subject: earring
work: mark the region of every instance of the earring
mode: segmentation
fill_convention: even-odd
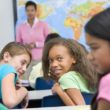
[[[49,67],[49,71],[48,75],[50,78],[51,75],[51,71]]]
[[[49,72],[48,74],[49,78],[51,75]]]

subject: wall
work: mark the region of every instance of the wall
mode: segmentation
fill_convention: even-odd
[[[0,0],[0,51],[2,47],[9,42],[14,40],[14,29],[13,14],[13,4],[12,0]]]

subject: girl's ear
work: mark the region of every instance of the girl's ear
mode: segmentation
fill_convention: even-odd
[[[9,61],[11,57],[9,53],[10,52],[4,52],[3,57],[4,62],[8,62]]]
[[[75,64],[76,62],[76,60],[73,56],[72,58],[72,63]]]

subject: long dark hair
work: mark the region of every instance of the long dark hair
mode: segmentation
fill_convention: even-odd
[[[85,26],[85,29],[86,33],[87,33],[93,36],[94,37],[95,37],[106,40],[110,41],[110,8],[109,8],[105,10],[96,15],[92,18],[90,20]]]
[[[83,48],[77,41],[68,39],[60,38],[56,38],[56,39],[49,41],[44,47],[42,59],[42,65],[45,79],[46,78],[50,78],[54,79],[56,78],[52,75],[53,74],[49,75],[49,61],[48,57],[50,49],[54,46],[57,45],[61,45],[65,46],[69,51],[71,56],[72,55],[75,59],[76,61],[76,65],[75,63],[73,68],[72,68],[70,69],[79,73],[81,73],[81,74],[85,79],[88,83],[88,87],[89,89],[92,88],[90,89],[94,88],[94,86],[96,82],[95,82],[97,77],[95,76],[96,74],[94,70],[91,65],[91,63],[87,60],[86,55],[87,57],[87,54]]]
[[[92,18],[90,20],[85,26],[85,29],[86,33],[90,34],[90,36],[91,34],[93,38],[94,37],[102,39],[107,41],[110,42],[110,8],[108,8],[103,11],[99,13]],[[96,99],[98,94],[98,90],[92,102],[91,106],[92,110],[96,110],[97,108],[97,104]],[[103,73],[103,75],[100,75],[98,80],[99,80],[100,83],[100,79],[108,73]]]

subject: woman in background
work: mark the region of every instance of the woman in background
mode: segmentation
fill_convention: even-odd
[[[40,61],[42,56],[42,51],[44,44],[44,42],[47,36],[50,32],[49,25],[48,27],[47,23],[44,22],[39,20],[36,16],[37,6],[37,4],[32,1],[27,1],[25,5],[26,15],[27,13],[27,19],[24,23],[20,24],[17,28],[16,35],[16,41],[19,42],[20,42],[26,45],[31,49],[32,57],[32,61],[29,67],[26,72],[25,77],[27,80],[29,76],[29,74],[33,65],[37,63],[36,62]]]

